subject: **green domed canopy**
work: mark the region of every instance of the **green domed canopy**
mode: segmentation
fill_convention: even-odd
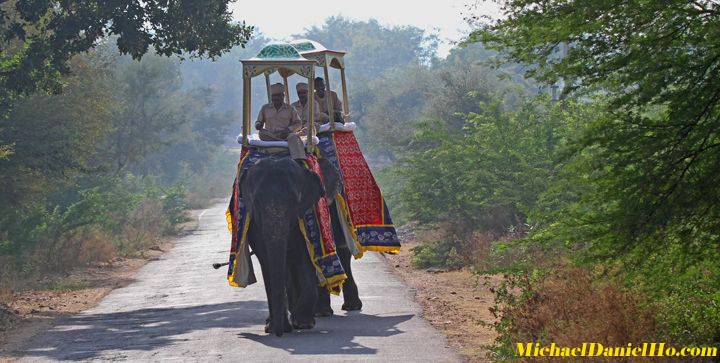
[[[318,66],[323,67],[328,66],[334,68],[340,69],[344,68],[344,62],[343,58],[346,52],[342,51],[337,51],[328,49],[320,43],[309,39],[298,39],[290,42],[291,45],[295,47],[301,56],[306,58],[315,60]]]
[[[295,47],[289,44],[283,43],[276,43],[265,46],[257,55],[254,59],[273,60],[303,60],[303,58]]]
[[[313,52],[326,50],[328,49],[318,42],[312,40],[306,39],[299,39],[291,42],[290,44],[296,48],[300,53],[309,52]]]

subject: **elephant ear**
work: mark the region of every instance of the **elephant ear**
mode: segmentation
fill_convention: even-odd
[[[305,176],[302,185],[299,207],[299,217],[303,217],[307,210],[314,206],[321,197],[325,196],[325,190],[319,176],[313,172],[307,169],[303,169],[304,174]]]

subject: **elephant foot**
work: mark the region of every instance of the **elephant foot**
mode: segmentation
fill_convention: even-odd
[[[293,328],[293,327],[287,319],[286,318],[284,325],[284,333],[288,333],[292,332]],[[272,328],[271,323],[267,317],[264,329],[265,334],[266,333],[270,333],[272,332]]]
[[[332,309],[328,309],[326,310],[319,310],[314,313],[314,316],[317,317],[328,317],[333,316],[334,312]]]
[[[294,319],[292,321],[292,326],[294,329],[301,330],[313,329],[315,325],[315,320],[311,318],[311,321],[305,322],[301,322]]]
[[[342,310],[349,311],[360,311],[362,308],[362,302],[359,300],[356,301],[346,302],[342,305]]]

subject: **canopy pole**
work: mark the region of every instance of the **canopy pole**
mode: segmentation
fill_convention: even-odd
[[[335,129],[333,100],[331,96],[330,83],[329,77],[328,62],[327,56],[325,56],[325,63],[323,67],[324,68],[325,84],[326,92],[325,90],[325,95],[328,112],[328,114],[330,125],[330,131],[334,131]]]
[[[268,104],[271,103],[271,94],[270,87],[271,89],[270,79],[270,75],[266,72],[264,73],[265,77],[267,94],[267,102]]]
[[[309,117],[308,134],[307,138],[309,145],[308,149],[309,153],[313,153],[314,149],[313,138],[315,134],[314,113],[315,112],[314,107],[315,102],[314,95],[314,77],[315,79],[314,66],[312,68],[308,84],[309,92],[308,96],[313,96],[312,98],[308,97],[309,107]]]
[[[248,135],[253,131],[250,127],[250,111],[247,110],[250,108],[250,79],[247,77],[243,77],[243,119],[242,130],[243,134],[242,139],[242,144],[245,148],[249,145],[248,140]]]
[[[350,122],[349,109],[348,95],[347,91],[345,71],[344,67],[343,67],[341,68],[340,68],[342,88],[343,98],[343,105],[344,111],[343,109],[344,122],[346,123]]]
[[[288,83],[288,78],[287,76],[283,76],[284,84],[285,96],[285,100],[288,105],[290,105],[290,97]]]

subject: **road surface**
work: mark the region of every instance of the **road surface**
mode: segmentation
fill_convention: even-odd
[[[461,359],[448,347],[445,338],[420,317],[421,309],[413,300],[412,291],[390,272],[381,257],[374,253],[368,253],[353,265],[364,306],[362,312],[345,313],[341,310],[342,298],[333,297],[334,317],[317,319],[316,329],[286,334],[280,338],[263,333],[264,321],[267,315],[266,299],[261,277],[258,283],[244,289],[228,287],[225,277],[226,269],[213,270],[210,263],[226,261],[230,237],[225,222],[225,204],[221,203],[203,212],[197,230],[178,240],[174,248],[140,270],[131,285],[113,291],[94,308],[80,314],[60,319],[54,327],[32,339],[22,351],[15,353],[21,362],[71,360],[92,361],[184,361],[271,362],[305,361],[312,362],[457,362]],[[256,264],[255,271],[259,274],[260,268]]]

